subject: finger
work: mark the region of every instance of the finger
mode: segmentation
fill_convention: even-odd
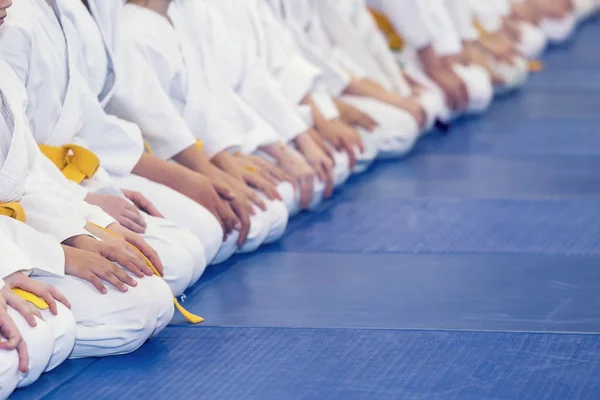
[[[53,297],[68,308],[70,309],[71,305],[67,298],[62,294],[59,290],[52,286],[49,286],[48,289],[51,293]]]
[[[117,218],[117,221],[126,228],[137,234],[143,234],[145,233],[145,229],[141,226],[137,224],[132,220],[123,216]]]
[[[226,200],[231,201],[235,199],[235,195],[229,188],[224,186],[219,183],[214,183],[213,185],[220,197]]]
[[[332,167],[331,166],[324,163],[321,166],[322,173],[323,173],[325,177],[324,181],[326,185],[326,187],[324,193],[324,197],[327,198],[331,197],[333,193],[334,188],[333,175]]]
[[[19,361],[19,370],[23,373],[27,373],[29,369],[29,355],[27,346],[25,342],[26,341],[21,340],[16,347],[18,353]]]
[[[314,179],[311,174],[310,176],[306,176],[301,178],[298,182],[300,189],[300,202],[301,208],[305,210],[309,208],[314,194]]]
[[[273,197],[273,192],[268,190],[276,185],[262,177],[257,175],[252,176],[248,176],[247,182],[249,186],[253,187],[259,190],[265,194],[270,200],[274,200],[278,197]]]
[[[359,126],[360,126],[367,130],[372,132],[373,131],[377,128],[379,124],[372,117],[365,113],[361,113],[361,114],[358,121]]]
[[[221,214],[227,230],[227,233],[231,233],[233,230],[237,230],[241,229],[242,225],[241,223],[232,209],[230,203],[223,203],[222,206],[222,214]]]
[[[135,213],[130,210],[125,210],[123,214],[125,217],[129,219],[138,226],[145,231],[147,227],[146,222],[140,212],[136,209]]]
[[[107,259],[113,262],[117,263],[131,272],[135,275],[140,278],[144,277],[144,275],[151,276],[153,272],[146,266],[144,262],[134,257],[132,253],[119,248],[112,248],[104,247],[101,254]]]
[[[356,163],[357,162],[353,144],[350,142],[344,142],[344,150],[347,154],[349,158],[349,162],[350,166],[351,169],[355,167]]]
[[[119,268],[115,267],[112,272],[107,269],[102,268],[98,268],[94,270],[94,274],[97,279],[102,280],[106,282],[114,287],[118,290],[122,292],[128,292],[128,287],[122,280],[117,277],[115,269],[121,270],[123,273],[131,278],[128,274],[123,271]]]
[[[253,190],[252,190],[248,192],[248,196],[251,202],[265,212],[267,208],[266,204],[257,192]]]
[[[53,315],[57,315],[58,311],[57,306],[55,299],[49,289],[52,286],[46,285],[32,280],[28,280],[20,283],[20,289],[28,292],[44,300],[48,305],[50,310]]]
[[[161,276],[163,276],[163,265],[161,260],[154,248],[151,247],[142,237],[138,236],[133,236],[127,239],[135,251],[138,251],[145,255],[152,264],[158,271]]]
[[[89,274],[82,275],[78,277],[87,281],[93,285],[101,294],[106,294],[107,290],[105,286],[103,285],[101,281],[94,273],[90,272]],[[119,289],[118,286],[117,289]]]
[[[6,296],[6,300],[7,304],[21,314],[21,315],[31,327],[37,326],[37,322],[34,314],[26,301],[22,299],[16,295],[12,295]]]
[[[462,102],[461,106],[463,109],[467,109],[469,105],[469,97],[468,90],[465,83],[464,82],[460,84],[461,98]]]
[[[239,236],[237,242],[237,246],[242,246],[246,241],[251,227],[250,218],[248,214],[242,205],[238,202],[233,202],[232,206],[241,223],[241,229],[239,229]]]
[[[144,198],[144,200],[141,208],[148,214],[155,217],[161,218],[165,218],[163,214],[157,209],[153,203],[148,200]]]

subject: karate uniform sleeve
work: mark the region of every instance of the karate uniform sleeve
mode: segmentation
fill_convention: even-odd
[[[299,48],[306,59],[315,66],[320,69],[321,74],[319,78],[319,83],[325,87],[331,95],[338,96],[343,92],[351,82],[352,76],[345,70],[333,59],[322,52],[309,38],[301,21],[296,18],[293,10],[295,5],[294,0],[277,0],[284,4],[286,11],[286,15],[281,17],[287,27],[293,34]]]
[[[78,136],[87,144],[87,148],[98,156],[104,169],[112,175],[121,176],[129,175],[139,161],[144,150],[143,141],[140,130],[130,124],[127,128],[115,118],[108,115],[103,109],[95,95],[81,76],[72,77],[81,81],[81,106],[83,114],[83,126]]]
[[[389,47],[387,41],[376,25],[363,0],[326,0],[318,2],[321,19],[326,22],[323,26],[332,41],[344,48],[345,52],[355,60],[360,60],[368,71],[370,77],[389,89],[406,96],[411,94],[410,86],[404,79],[400,66]]]
[[[474,17],[471,5],[470,6],[469,0],[446,0],[447,9],[450,17],[462,41],[472,41],[477,40],[478,33],[474,26]]]
[[[457,54],[462,51],[462,45],[458,31],[451,18],[446,4],[446,0],[421,0],[420,6],[423,10],[423,15],[426,15],[426,22],[433,37],[433,44],[436,51],[440,56],[445,56]]]
[[[4,278],[18,271],[27,271],[32,269],[32,265],[30,261],[11,239],[12,235],[4,225],[8,220],[12,220],[11,218],[4,216],[0,216],[0,253],[2,256],[0,259],[0,277]],[[4,282],[1,281],[0,289],[3,286]]]
[[[123,36],[122,56],[124,68],[119,71],[120,80],[116,92],[107,106],[107,110],[111,113],[136,124],[141,128],[144,138],[152,150],[159,158],[169,159],[195,143],[195,138],[185,121],[177,111],[164,91],[156,75],[145,58],[141,56],[129,38]]]
[[[321,74],[320,69],[304,58],[293,37],[292,33],[282,25],[281,21],[276,18],[272,10],[266,2],[261,1],[256,7],[256,18],[264,32],[265,44],[262,56],[267,60],[267,68],[281,85],[280,89],[283,96],[293,104],[297,104],[313,90]]]
[[[407,45],[417,50],[419,50],[431,44],[433,40],[432,34],[426,21],[427,17],[418,3],[429,0],[368,0],[368,5],[377,11],[386,15],[395,29],[402,37],[406,41]]]
[[[2,260],[0,263],[0,275],[6,276],[18,271],[26,271],[36,276],[64,277],[65,273],[65,257],[64,252],[59,242],[50,235],[43,234],[22,223],[11,218],[0,216],[0,252],[2,255]]]
[[[489,0],[470,0],[470,3],[473,15],[476,21],[487,31],[491,33],[497,32],[501,29],[502,25],[502,19],[496,8],[493,3]]]

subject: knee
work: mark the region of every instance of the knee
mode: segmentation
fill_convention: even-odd
[[[183,244],[187,251],[191,255],[192,269],[192,276],[190,281],[187,287],[194,285],[199,279],[205,271],[207,264],[207,260],[204,248],[199,240],[195,236],[190,233],[186,232],[181,239],[181,243]]]
[[[362,153],[357,147],[355,150],[356,164],[352,170],[352,174],[359,174],[365,172],[373,163],[377,157],[378,153],[376,137],[372,132],[366,132],[363,128],[359,128],[360,133],[363,145],[363,149]]]
[[[559,44],[565,42],[571,38],[576,26],[576,22],[575,17],[571,14],[562,18],[543,18],[539,25],[550,43]]]
[[[469,95],[470,103],[468,113],[481,113],[488,109],[493,99],[494,93],[493,87],[490,76],[484,68],[477,65],[471,65],[463,75]]]
[[[375,133],[379,137],[378,144],[378,158],[385,159],[399,158],[404,156],[410,152],[413,148],[419,135],[419,129],[417,121],[407,112],[399,110],[395,113],[394,120],[388,124],[380,126]]]
[[[0,399],[5,399],[9,397],[11,393],[15,390],[19,382],[19,357],[16,350],[6,351],[8,350],[0,350]]]
[[[250,229],[245,242],[239,247],[238,252],[244,254],[256,251],[265,241],[269,233],[271,223],[270,219],[269,211],[257,210],[255,215],[251,216],[250,221]]]
[[[348,155],[345,151],[340,151],[332,150],[333,154],[334,162],[333,175],[334,187],[337,188],[344,184],[348,179],[350,175],[350,160]]]
[[[421,93],[419,100],[426,114],[426,124],[420,133],[425,134],[431,132],[434,127],[437,120],[443,121],[447,120],[446,115],[448,114],[445,100],[442,94],[431,90],[426,90]]]
[[[325,183],[320,180],[315,176],[314,179],[313,189],[314,189],[313,193],[313,197],[309,206],[309,210],[314,210],[323,202],[324,194],[326,186]]]
[[[520,26],[522,37],[518,45],[520,51],[529,59],[538,59],[546,48],[548,43],[548,39],[541,29],[536,26],[526,22],[522,22]]]
[[[237,242],[239,236],[239,232],[234,231],[230,234],[229,234],[226,240],[222,242],[222,243],[211,263],[211,265],[217,265],[222,263],[226,261],[233,256],[238,249]]]
[[[37,326],[31,327],[18,312],[11,308],[8,308],[9,316],[13,319],[27,346],[29,358],[29,367],[28,372],[21,376],[18,387],[25,387],[35,382],[48,367],[53,354],[55,344],[54,335],[50,326],[44,321],[37,319]]]
[[[156,276],[142,278],[139,282],[143,285],[144,290],[145,304],[149,303],[151,319],[145,323],[150,323],[150,333],[148,334],[148,327],[144,328],[144,337],[142,343],[149,337],[156,335],[169,324],[173,317],[174,313],[174,304],[172,292],[164,280]]]
[[[52,370],[64,362],[70,356],[75,344],[76,334],[76,321],[71,311],[61,303],[57,303],[58,311],[57,315],[52,315],[48,309],[43,311],[44,320],[51,330],[54,338],[54,346],[51,358],[49,363],[45,370],[47,372]]]
[[[286,207],[288,213],[288,217],[295,216],[300,210],[299,199],[297,195],[293,185],[289,182],[284,181],[279,183],[277,187],[277,191],[281,196]]]
[[[200,240],[203,248],[207,264],[211,264],[216,257],[224,243],[223,238],[224,234],[223,229],[215,216],[206,209],[200,206],[195,217],[196,222],[194,224],[195,228],[193,232],[196,237]]]
[[[266,201],[267,205],[267,211],[270,217],[270,228],[267,236],[265,240],[264,239],[264,244],[269,244],[274,242],[278,240],[282,237],[286,230],[289,218],[288,210],[284,201],[275,200],[271,201]]]

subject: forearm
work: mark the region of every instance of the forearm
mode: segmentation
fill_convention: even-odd
[[[418,55],[425,72],[429,75],[431,71],[441,66],[441,60],[435,51],[432,45],[423,48],[418,51]]]
[[[173,160],[182,166],[193,171],[201,173],[206,174],[211,165],[210,160],[208,157],[199,146],[195,145],[187,148],[173,157]]]
[[[192,169],[180,164],[166,161],[152,156],[148,154],[144,154],[137,165],[133,169],[134,174],[141,176],[155,182],[169,187],[177,191],[185,194],[187,186],[187,184],[194,173]]]

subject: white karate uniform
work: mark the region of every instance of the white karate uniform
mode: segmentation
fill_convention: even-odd
[[[323,72],[320,82],[330,95],[338,97],[372,116],[380,124],[380,128],[374,134],[378,141],[378,158],[391,158],[402,157],[411,151],[415,144],[419,133],[419,128],[415,119],[407,112],[374,99],[344,94],[344,91],[351,82],[352,77],[365,78],[366,74],[361,67],[338,46],[331,42],[324,31],[315,0],[268,0],[275,13],[287,26],[293,33],[296,41],[304,56],[312,63],[318,66]]]
[[[28,347],[29,357],[29,371],[25,374],[19,373],[18,387],[27,386],[36,381],[43,372],[47,372],[55,368],[67,359],[73,349],[75,341],[76,324],[72,312],[61,303],[57,302],[58,314],[54,316],[49,309],[39,310],[44,320],[37,319],[37,326],[32,328],[17,311],[9,307],[8,313],[15,323]],[[57,241],[49,235],[39,233],[25,224],[5,216],[0,216],[0,251],[2,258],[0,265],[0,277],[5,278],[10,275],[20,271],[29,275],[41,274],[54,275],[56,271],[64,270],[64,255],[62,249]]]
[[[215,68],[208,59],[201,57],[194,49],[183,32],[176,15],[170,17],[174,25],[166,18],[153,11],[129,3],[125,7],[124,18],[125,32],[134,44],[132,50],[137,52],[151,67],[162,87],[184,119],[193,133],[202,141],[204,150],[209,158],[222,151],[238,150],[244,144],[244,132],[251,127],[255,120],[261,121],[244,102],[213,72],[209,77],[210,68]],[[254,251],[268,239],[272,241],[277,239],[284,233],[288,217],[285,203],[269,202],[267,211],[257,211],[251,218],[251,228],[247,240],[238,251],[244,253]],[[237,238],[237,232],[228,238],[228,243],[235,245]],[[215,263],[220,262],[227,258],[217,255]],[[270,128],[265,122],[263,129]]]
[[[301,99],[289,99],[283,89],[266,68],[262,66],[253,58],[257,56],[253,50],[255,43],[251,37],[240,37],[232,27],[224,21],[215,8],[208,7],[209,3],[197,2],[176,1],[171,5],[170,13],[178,22],[180,28],[193,46],[195,52],[211,63],[204,68],[208,81],[220,81],[227,85],[239,95],[239,99],[246,103],[242,108],[246,115],[238,117],[238,120],[255,121],[253,125],[246,128],[247,133],[241,150],[247,153],[255,152],[259,147],[280,142],[290,142],[298,135],[307,130],[312,123],[312,118],[302,114],[308,106],[296,106]],[[300,194],[294,191],[291,185],[284,183],[278,187],[287,207],[288,214],[292,216],[300,211]],[[337,187],[346,181],[349,174],[349,161],[341,156],[334,172],[334,182]],[[313,207],[320,205],[325,185],[315,177],[315,191],[312,203]],[[275,161],[258,150],[257,154],[273,163]],[[249,47],[241,46],[240,40],[249,41]],[[215,6],[226,5],[221,3],[212,3]],[[248,112],[248,106],[252,107],[253,112]],[[336,118],[338,112],[333,104]],[[246,31],[250,36],[255,33]],[[265,121],[271,126],[266,128]],[[222,45],[228,50],[223,50]]]
[[[44,271],[34,270],[34,278],[54,286],[69,299],[76,322],[75,345],[71,357],[101,356],[127,353],[136,349],[149,337],[164,328],[171,319],[174,311],[171,291],[166,283],[158,277],[147,277],[138,280],[138,285],[123,294],[107,284],[108,294],[102,295],[88,282],[72,276],[65,276],[65,262],[61,247],[54,246],[49,248],[38,241],[31,242],[31,232],[24,231],[24,225],[4,216],[3,221],[4,231],[9,231],[13,241],[19,245],[35,267],[44,266]],[[0,151],[0,203],[18,202],[27,213],[26,225],[41,233],[50,235],[59,243],[73,236],[90,234],[84,229],[87,220],[105,226],[115,221],[100,209],[84,202],[85,191],[62,175],[47,158],[42,155],[31,134],[28,122],[25,118],[26,93],[19,79],[5,62],[0,61]],[[18,3],[19,8],[27,5],[26,0]],[[5,32],[5,24],[0,33],[0,41]]]
[[[478,37],[478,33],[474,26],[474,20],[479,21],[487,32],[492,33],[496,33],[501,29],[503,22],[503,17],[508,15],[511,9],[503,7],[503,0],[498,1],[480,0],[471,0],[471,2],[460,0],[447,0],[449,13],[463,41],[475,41]],[[488,55],[488,62],[492,70],[503,80],[504,84],[499,84],[494,87],[495,93],[499,95],[511,92],[520,88],[526,83],[529,75],[529,65],[526,58],[518,56],[513,59],[513,64],[498,60],[490,55]],[[485,15],[483,20],[480,18]]]
[[[400,65],[395,58],[383,34],[379,30],[366,5],[366,0],[324,0],[317,2],[318,8],[322,21],[326,21],[323,26],[331,41],[342,48],[353,61],[361,66],[369,78],[377,82],[388,90],[392,91],[402,96],[413,96],[413,91],[405,79]],[[444,109],[444,98],[435,91],[424,88],[419,94],[420,103],[427,113],[427,122],[421,133],[427,133],[431,130]]]
[[[584,21],[597,14],[600,9],[600,1],[596,0],[574,0],[574,13],[577,21],[580,22]]]
[[[462,50],[460,36],[453,24],[444,0],[367,0],[369,6],[387,16],[397,32],[402,36],[407,46],[399,57],[401,62],[405,64],[407,74],[418,83],[442,94],[441,88],[424,73],[421,63],[417,55],[417,51],[431,45],[439,56],[446,56],[458,53]],[[493,89],[490,76],[484,68],[474,65],[469,66],[459,65],[453,65],[454,72],[463,80],[467,87],[470,103],[464,114],[481,113],[489,107],[493,96]],[[451,120],[461,115],[446,107],[441,118],[445,121]]]
[[[85,8],[80,0],[62,0],[66,15],[74,24],[83,40],[84,71],[88,81],[104,107],[111,114],[134,123],[140,127],[144,138],[155,156],[168,160],[185,149],[195,144],[195,138],[163,92],[153,73],[144,60],[131,50],[131,44],[121,32],[123,0],[88,0],[92,16]],[[133,174],[113,178],[120,187],[138,190],[152,200],[169,220],[191,231],[201,242],[207,263],[212,262],[220,249],[222,255],[227,252],[231,254],[236,249],[230,245],[226,245],[221,248],[223,231],[217,219],[204,207],[180,193],[168,187]],[[202,268],[196,268],[192,281],[196,280],[202,272]],[[198,249],[197,245],[189,241],[191,248]]]
[[[139,160],[143,150],[139,129],[132,124],[126,124],[130,128],[125,130],[122,122],[106,114],[81,74],[78,53],[80,46],[72,24],[61,14],[59,2],[50,7],[44,0],[26,0],[13,7],[0,36],[0,58],[10,64],[27,90],[29,100],[27,114],[37,143],[58,146],[73,143],[89,149],[99,157],[102,165],[96,174],[83,182],[80,191],[99,192],[122,196],[111,177],[126,178]],[[145,216],[147,228],[144,238],[158,253],[164,265],[165,279],[177,297],[198,279],[206,265],[202,249],[193,235],[168,220]]]
[[[511,0],[470,0],[476,20],[489,32],[495,32],[502,27],[502,19],[509,16],[511,11]],[[521,37],[517,45],[520,52],[530,59],[536,59],[540,57],[546,48],[548,41],[545,35],[541,29],[535,25],[525,21],[520,21],[519,26]]]

